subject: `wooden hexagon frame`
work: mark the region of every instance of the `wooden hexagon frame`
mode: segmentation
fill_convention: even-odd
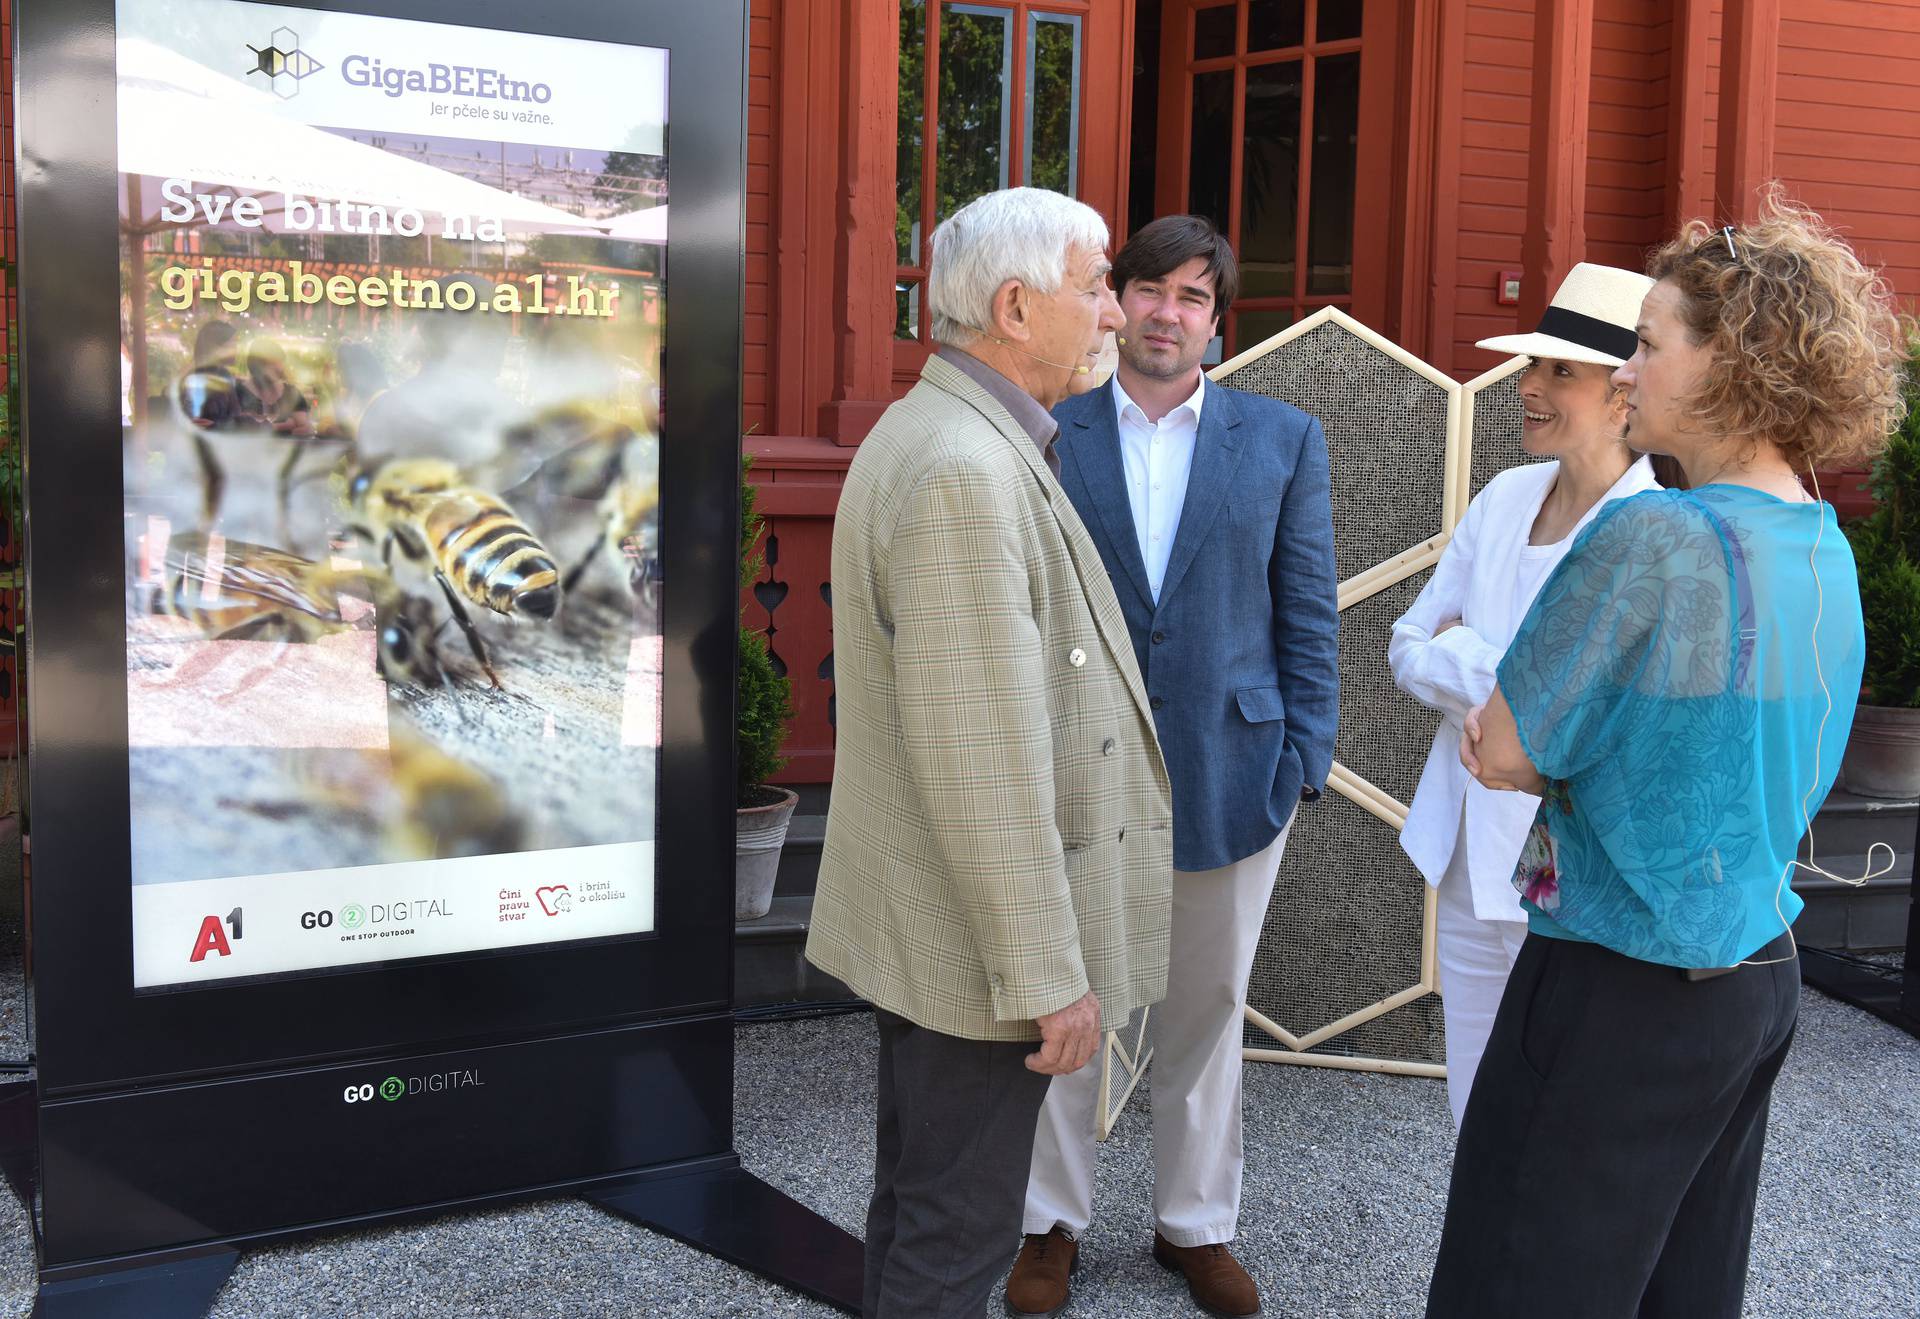
[[[1275,353],[1324,324],[1332,323],[1445,392],[1447,405],[1441,533],[1355,574],[1338,585],[1337,606],[1341,612],[1437,563],[1463,510],[1468,458],[1465,391],[1459,382],[1338,309],[1328,306],[1211,370],[1211,379],[1223,379],[1254,360]],[[1435,893],[1424,888],[1419,978],[1412,984],[1346,1016],[1298,1035],[1249,1005],[1245,1009],[1246,1019],[1285,1048],[1246,1048],[1242,1056],[1252,1060],[1428,1076],[1444,1076],[1444,1065],[1412,1061],[1308,1053],[1311,1049],[1391,1011],[1437,991],[1438,982],[1435,949]],[[1354,770],[1336,761],[1328,775],[1328,786],[1395,830],[1403,828],[1408,808]]]

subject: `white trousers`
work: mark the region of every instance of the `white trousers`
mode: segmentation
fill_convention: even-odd
[[[1188,1247],[1232,1241],[1236,1231],[1242,1176],[1242,1023],[1248,977],[1291,822],[1272,844],[1253,856],[1211,871],[1174,873],[1167,996],[1152,1009],[1153,1056],[1151,1086],[1155,1171],[1154,1208],[1157,1228],[1172,1245]],[[1045,1233],[1058,1225],[1077,1237],[1089,1227],[1092,1218],[1095,1127],[1100,1057],[1077,1072],[1053,1078],[1038,1122],[1023,1225],[1025,1234]]]
[[[1476,1073],[1487,1044],[1508,978],[1528,931],[1524,921],[1484,920],[1475,915],[1464,834],[1457,840],[1453,856],[1439,886],[1436,916],[1436,951],[1441,990],[1445,1038],[1448,1096],[1457,1133],[1461,1124]]]

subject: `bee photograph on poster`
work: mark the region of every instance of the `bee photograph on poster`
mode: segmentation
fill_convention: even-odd
[[[156,985],[649,930],[665,574],[658,485],[668,206],[664,51],[216,0],[121,0],[118,45],[127,674],[137,984]],[[227,901],[255,913],[242,934],[200,939],[190,930]]]

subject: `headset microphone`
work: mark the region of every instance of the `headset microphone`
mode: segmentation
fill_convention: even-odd
[[[1092,367],[1083,364],[1079,365],[1057,363],[1041,357],[1003,339],[995,338],[993,342],[1044,364],[1060,369],[1068,370],[1080,375],[1091,375]]]

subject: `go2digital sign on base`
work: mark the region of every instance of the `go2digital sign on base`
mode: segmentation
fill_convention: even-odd
[[[666,52],[645,47],[219,0],[122,0],[117,9],[126,631],[134,985],[143,990],[653,931],[662,652],[658,442],[666,248]]]

